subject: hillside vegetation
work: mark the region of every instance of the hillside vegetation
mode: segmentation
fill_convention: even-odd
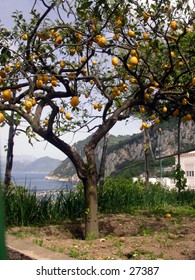
[[[138,176],[144,172],[144,133],[142,132],[129,136],[130,135],[121,136],[117,136],[110,135],[109,137],[106,160],[106,176],[118,176],[127,178],[131,178],[133,176]],[[160,171],[158,157],[168,157],[163,160],[163,168],[173,166],[175,162],[173,155],[177,153],[178,143],[178,134],[177,123],[174,118],[170,121],[149,129],[149,134],[152,151],[156,161],[152,160],[151,152],[149,156],[150,164],[150,171],[152,176],[158,176]],[[195,126],[193,121],[181,124],[181,151],[186,151],[191,149],[195,149],[195,143],[194,130]],[[63,178],[68,178],[75,175],[76,173],[75,169],[69,159],[66,159],[53,171],[48,175]],[[74,144],[74,148],[84,156],[83,149],[89,138]],[[96,150],[96,154],[98,167],[100,163],[102,153],[103,141],[101,141]],[[163,176],[169,175],[170,177],[173,173],[167,173],[165,168]]]

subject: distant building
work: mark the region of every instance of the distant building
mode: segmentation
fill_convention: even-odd
[[[187,183],[188,189],[195,189],[195,151],[191,151],[193,152],[185,153],[184,153],[180,155],[180,159],[181,169],[184,170],[186,179],[187,179]],[[176,166],[178,163],[178,158],[177,156],[175,157],[176,161]]]
[[[185,176],[187,180],[187,189],[194,189],[195,191],[195,151],[191,151],[193,152],[185,153],[184,153],[180,155],[180,159],[181,169],[185,172]],[[148,180],[152,183],[156,183],[160,182],[163,185],[170,188],[175,188],[175,183],[174,179],[166,177],[160,178],[154,177],[156,178],[151,178]],[[135,182],[139,180],[145,181],[145,177],[143,173],[138,180],[138,177],[134,177],[133,180],[133,182]],[[178,163],[178,156],[175,156],[175,165],[179,164]],[[171,171],[173,167],[169,167],[168,169],[167,167],[167,171]]]

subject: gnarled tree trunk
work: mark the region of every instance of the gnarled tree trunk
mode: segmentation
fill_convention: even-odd
[[[89,178],[86,180],[84,180],[85,203],[86,207],[85,212],[85,238],[89,237],[94,238],[98,237],[99,233],[98,224],[98,204],[97,185],[97,180],[96,176],[91,174]]]
[[[106,168],[106,164],[107,150],[108,141],[109,137],[109,133],[108,133],[104,136],[103,143],[102,154],[101,159],[99,171],[98,178],[98,187],[101,188],[103,187],[105,179]]]
[[[86,208],[85,215],[85,237],[89,236],[94,238],[98,237],[99,233],[98,224],[98,198],[97,191],[98,177],[95,159],[95,145],[86,145],[85,148],[85,152],[87,159],[86,170],[86,174],[87,178],[83,180],[84,185],[85,199]]]
[[[5,189],[8,188],[11,182],[11,175],[13,163],[13,153],[14,143],[15,131],[13,122],[11,122],[9,127],[8,144],[7,150],[6,163],[5,174],[4,179],[4,183],[3,185]],[[11,114],[11,120],[13,120],[14,116],[14,111],[12,111]]]

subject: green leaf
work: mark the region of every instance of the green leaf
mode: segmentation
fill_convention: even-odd
[[[81,5],[81,6],[77,8],[77,11],[84,10],[89,8],[93,2],[94,1],[87,1],[85,2]]]

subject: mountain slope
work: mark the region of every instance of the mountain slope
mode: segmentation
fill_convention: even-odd
[[[143,172],[144,166],[143,167],[144,159],[144,135],[142,131],[141,133],[130,136],[121,136],[117,137],[110,135],[109,137],[107,153],[106,166],[106,175],[109,176],[113,174],[122,175],[124,170],[137,163],[141,163],[140,170],[138,168],[136,176]],[[166,122],[159,126],[155,126],[148,130],[149,135],[151,140],[152,149],[153,153],[156,158],[166,156],[177,153],[177,138],[178,134],[177,129],[177,124],[175,118],[170,122]],[[193,148],[195,149],[195,135],[194,131],[195,127],[195,123],[191,121],[191,122],[182,123],[181,128],[181,150],[185,151],[185,150]],[[49,176],[54,176],[58,178],[67,178],[74,177],[71,179],[76,179],[76,172],[74,167],[70,160],[67,158],[54,171],[49,174]],[[79,141],[78,143],[74,145],[75,149],[84,157],[83,147],[88,140],[88,138],[83,141]],[[99,165],[101,159],[102,149],[102,143],[101,141],[96,149],[97,165]],[[173,161],[168,161],[168,164],[173,164]]]
[[[49,172],[55,169],[61,162],[60,160],[56,159],[47,156],[38,159],[32,162],[27,165],[26,170],[28,172]]]
[[[57,159],[55,159],[48,157],[43,157],[30,162],[26,161],[14,160],[13,167],[13,172],[48,172],[48,173],[55,169],[59,164],[60,166],[61,161]],[[5,164],[4,162],[2,170],[3,169],[5,168]]]

